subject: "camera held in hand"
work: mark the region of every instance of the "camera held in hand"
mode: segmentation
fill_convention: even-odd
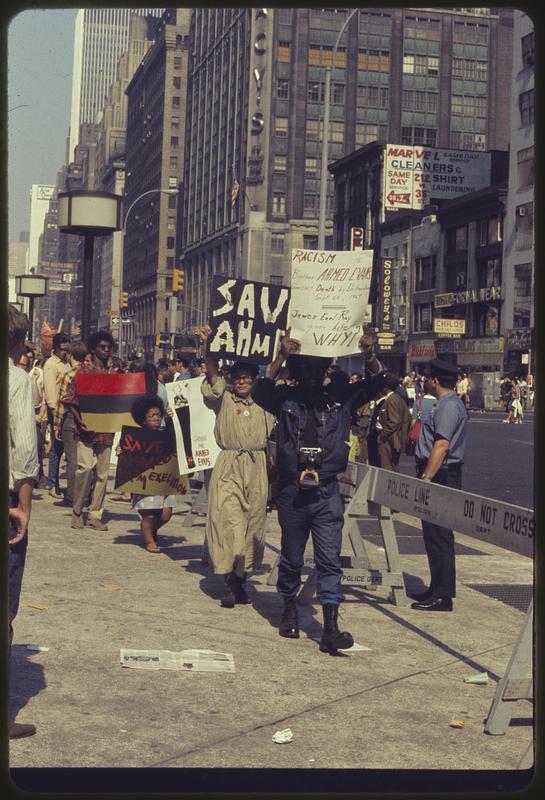
[[[299,450],[299,459],[302,469],[299,480],[299,488],[314,489],[319,486],[319,481],[318,468],[321,464],[322,456],[322,448],[302,447]]]

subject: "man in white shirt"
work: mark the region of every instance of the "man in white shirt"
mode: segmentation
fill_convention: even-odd
[[[9,523],[9,644],[11,650],[13,635],[12,624],[18,610],[28,540],[27,536],[32,504],[32,493],[39,471],[34,405],[34,387],[31,379],[25,371],[16,366],[24,349],[28,326],[28,319],[13,306],[8,305],[9,342],[9,360],[8,364],[9,386],[9,495],[10,502]],[[27,737],[36,733],[36,726],[9,721],[9,739]]]

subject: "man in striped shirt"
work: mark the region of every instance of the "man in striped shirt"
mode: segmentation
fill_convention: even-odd
[[[34,388],[31,378],[24,370],[17,367],[25,346],[25,340],[28,330],[28,319],[13,306],[8,305],[9,344],[9,359],[8,363],[9,385],[9,495],[10,502],[9,521],[9,643],[10,651],[13,637],[13,622],[18,611],[28,540],[28,527],[31,513],[32,493],[39,471],[34,405]],[[36,726],[9,721],[9,739],[26,737],[36,733]]]

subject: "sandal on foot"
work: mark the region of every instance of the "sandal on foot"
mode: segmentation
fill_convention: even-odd
[[[155,542],[151,543],[149,543],[145,544],[145,548],[148,552],[153,553],[157,553],[161,552],[159,547],[157,546]]]

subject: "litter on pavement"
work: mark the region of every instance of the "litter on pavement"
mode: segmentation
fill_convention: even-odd
[[[465,683],[476,684],[489,684],[489,677],[487,672],[482,673],[466,676],[463,679]]]
[[[122,588],[119,584],[105,582],[98,585],[102,587],[111,591],[117,591],[121,589]]]
[[[461,720],[455,720],[457,719],[453,720],[449,723],[450,727],[457,728],[463,728],[465,723]]]
[[[286,728],[286,729],[278,731],[272,736],[272,740],[276,743],[287,743],[293,741],[293,733],[290,728]]]
[[[371,651],[372,649],[364,645],[354,642],[354,644],[349,648],[345,650],[343,650],[344,653],[348,653],[348,654],[360,651]]]
[[[31,608],[41,610],[48,610],[49,606],[43,604],[27,602],[22,602],[19,604],[23,607]]]
[[[162,650],[145,650],[123,649],[120,652],[120,662],[122,667],[153,670],[176,670],[235,673],[235,666],[232,654],[216,652],[208,650],[200,650],[190,649],[177,652]]]
[[[35,644],[27,644],[26,647],[27,650],[37,652],[45,652],[49,651],[49,647],[37,645]]]

